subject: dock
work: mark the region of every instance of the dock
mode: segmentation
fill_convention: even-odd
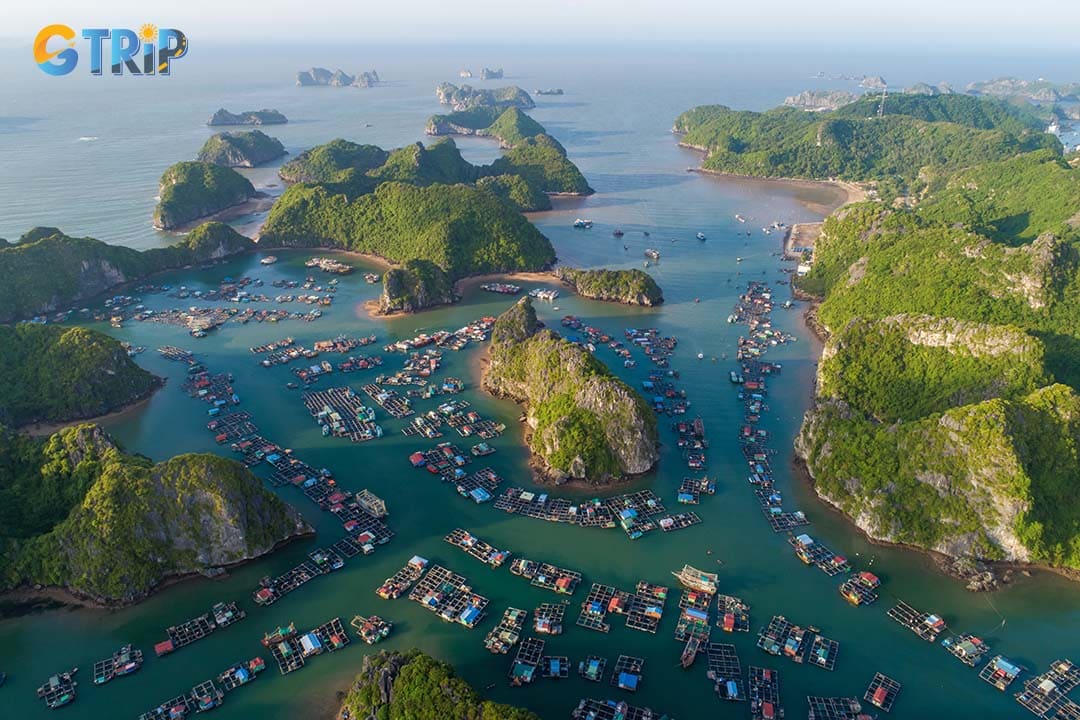
[[[741,663],[734,645],[721,643],[708,643],[707,648],[708,667],[707,676],[714,684],[714,689],[720,699],[728,701],[746,701],[747,697],[742,676]]]
[[[413,556],[405,566],[391,577],[386,579],[380,587],[376,589],[376,594],[383,599],[396,599],[410,590],[413,585],[423,574],[428,564],[427,560],[419,556]]]
[[[721,594],[717,596],[717,626],[726,632],[749,632],[751,624],[750,619],[750,606],[737,597]]]
[[[540,666],[546,641],[530,637],[522,641],[521,645],[508,673],[511,686],[520,686],[532,683]]]
[[[409,599],[413,600],[448,622],[455,622],[471,629],[484,617],[489,600],[485,597],[474,593],[464,577],[456,574],[441,566],[435,565],[430,568],[426,574],[409,593]]]
[[[567,605],[565,601],[561,603],[543,603],[536,608],[534,612],[534,629],[538,634],[555,635],[560,635],[563,631],[563,627],[562,623],[565,615]]]
[[[518,643],[527,618],[527,611],[509,606],[504,612],[497,626],[490,631],[485,638],[485,647],[494,654],[507,654],[510,649]]]
[[[584,680],[597,683],[601,682],[606,668],[607,662],[606,658],[595,655],[588,655],[585,660],[579,662],[578,673]]]
[[[108,658],[95,662],[93,668],[93,683],[97,685],[106,683],[117,677],[129,675],[139,670],[143,662],[143,654],[141,650],[135,649],[129,644],[123,646]]]
[[[614,587],[593,582],[585,601],[581,605],[581,611],[576,622],[578,626],[604,633],[610,632],[610,625],[605,622],[611,601],[616,597],[618,590]]]
[[[500,567],[510,555],[509,551],[498,550],[493,546],[465,530],[460,528],[453,530],[444,538],[446,542],[465,551],[470,556],[494,568]]]
[[[75,677],[79,668],[74,668],[70,670],[53,675],[41,686],[37,690],[37,697],[42,700],[49,709],[58,709],[74,702],[76,698],[76,690],[78,683]]]
[[[1045,720],[1080,720],[1080,706],[1067,695],[1080,684],[1080,668],[1067,659],[1053,662],[1048,670],[1041,674],[1024,682],[1022,691],[1016,694],[1015,698],[1019,704],[1036,716]]]
[[[876,672],[864,695],[864,700],[885,712],[890,712],[901,689],[900,683],[879,672]]]
[[[979,678],[1001,691],[1006,691],[1012,683],[1018,678],[1022,671],[1021,666],[1009,659],[1001,655],[997,655],[980,670]]]
[[[645,660],[641,658],[624,655],[620,655],[613,668],[610,682],[611,686],[631,692],[636,692],[643,679],[642,672]]]
[[[935,642],[940,634],[948,628],[945,622],[939,615],[919,611],[903,601],[897,601],[899,603],[888,611],[887,615],[901,625],[909,629],[919,637],[929,642]]]
[[[860,720],[865,717],[862,713],[862,704],[854,697],[830,697],[808,696],[808,720]]]
[[[748,670],[748,693],[752,720],[773,720],[784,717],[784,709],[782,703],[780,691],[780,674],[778,670],[758,667],[751,665]]]

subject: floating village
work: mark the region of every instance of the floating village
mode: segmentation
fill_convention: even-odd
[[[595,697],[582,698],[569,713],[580,720],[661,720],[663,711],[632,705],[631,696],[650,681],[647,667],[672,662],[703,677],[719,702],[741,704],[754,720],[804,716],[820,720],[856,720],[894,711],[903,685],[880,668],[865,666],[866,683],[844,695],[807,695],[805,707],[784,708],[780,681],[788,661],[831,672],[844,662],[839,643],[791,598],[790,616],[753,617],[751,605],[724,588],[723,566],[667,568],[667,584],[656,576],[622,587],[537,557],[526,557],[496,546],[468,528],[457,527],[444,537],[449,559],[468,555],[469,577],[401,548],[402,566],[367,595],[358,594],[351,622],[334,616],[311,628],[259,626],[259,611],[296,592],[334,582],[335,573],[373,553],[393,553],[390,503],[369,491],[340,488],[333,472],[305,461],[285,443],[263,435],[254,412],[245,408],[232,374],[215,371],[195,350],[164,344],[157,353],[184,369],[179,390],[206,409],[205,428],[214,441],[277,488],[291,488],[341,525],[340,539],[308,553],[301,563],[253,586],[246,611],[236,600],[219,602],[202,614],[163,629],[150,662],[163,662],[212,634],[227,631],[244,659],[139,714],[138,720],[180,720],[218,708],[271,665],[282,677],[304,669],[322,655],[348,651],[354,638],[373,646],[393,635],[396,601],[411,600],[460,632],[477,630],[477,640],[492,654],[506,656],[505,683],[512,688],[559,681],[573,674],[596,685]],[[560,319],[564,338],[628,370],[640,368],[639,387],[685,465],[685,476],[667,497],[647,488],[587,499],[517,486],[484,464],[507,428],[457,397],[467,385],[460,378],[440,377],[444,356],[488,341],[495,318],[486,315],[456,330],[429,330],[385,345],[375,355],[376,336],[335,336],[303,345],[290,336],[249,349],[259,368],[287,366],[295,380],[286,385],[296,412],[308,414],[323,436],[351,443],[374,443],[399,430],[414,447],[402,460],[403,478],[428,484],[437,503],[445,485],[463,502],[490,506],[490,513],[624,534],[631,544],[698,525],[721,480],[708,474],[714,443],[680,379],[679,340],[649,326],[607,331],[569,314]],[[995,691],[1012,694],[1018,705],[1043,720],[1080,719],[1080,706],[1068,696],[1080,683],[1080,669],[1064,658],[1043,669],[1027,669],[973,633],[954,631],[942,616],[900,600],[868,563],[840,555],[812,535],[806,514],[788,506],[774,479],[775,448],[765,427],[771,387],[783,367],[766,359],[770,349],[796,340],[773,325],[774,293],[765,281],[747,283],[727,321],[743,326],[725,388],[742,413],[734,443],[742,457],[744,477],[722,481],[753,496],[764,524],[786,539],[796,560],[832,579],[838,602],[888,615],[904,631],[951,655]],[[216,290],[193,292],[184,287],[144,286],[139,292],[227,305],[150,312],[136,296],[111,298],[101,310],[72,310],[61,318],[160,323],[185,328],[195,339],[232,323],[316,320],[334,299],[338,281],[275,282],[277,297],[262,294],[262,280],[224,278]],[[494,607],[483,591],[488,573],[507,573],[550,594],[550,600],[531,607]],[[673,637],[671,656],[644,658],[620,652],[606,640],[614,622],[636,632]],[[144,666],[144,651],[126,644],[108,657],[91,661],[93,685],[117,682]],[[46,678],[36,693],[47,708],[57,709],[77,701],[79,670],[76,666]],[[561,635],[596,632],[596,651],[579,658],[556,654]],[[306,266],[334,276],[347,275],[353,268],[333,260],[315,257]],[[755,640],[754,658],[742,658],[732,641],[741,632]],[[513,297],[523,291],[517,284],[487,283],[482,290]],[[260,304],[310,304],[310,311],[252,309]],[[528,295],[553,302],[558,290],[532,290]]]

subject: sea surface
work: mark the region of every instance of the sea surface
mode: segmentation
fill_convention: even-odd
[[[992,594],[972,594],[934,570],[922,554],[871,545],[841,518],[821,505],[791,471],[791,444],[811,397],[818,345],[802,323],[802,307],[774,312],[774,324],[799,339],[769,354],[784,370],[771,384],[764,427],[773,434],[773,464],[787,507],[807,512],[814,537],[884,578],[882,597],[873,607],[851,607],[837,594],[838,581],[802,564],[765,523],[751,492],[736,441],[742,411],[727,377],[741,328],[724,322],[745,282],[782,280],[778,235],[760,231],[773,222],[814,221],[829,192],[765,182],[741,182],[688,173],[699,155],[679,148],[669,129],[679,111],[706,102],[760,110],[809,87],[853,87],[851,82],[810,80],[815,73],[881,74],[895,85],[944,80],[956,85],[1003,74],[1071,80],[1077,57],[944,57],[923,51],[859,53],[792,48],[779,38],[756,48],[669,49],[652,47],[286,48],[275,54],[204,49],[192,37],[192,53],[172,78],[48,78],[32,66],[29,48],[0,48],[6,74],[0,108],[0,236],[12,239],[38,224],[137,248],[164,246],[176,238],[150,228],[159,175],[172,162],[192,158],[212,131],[203,124],[216,109],[279,108],[291,122],[265,129],[293,153],[337,137],[389,147],[423,140],[425,118],[440,110],[432,89],[441,80],[457,82],[459,69],[504,65],[506,80],[477,84],[566,89],[561,97],[538,97],[534,117],[562,142],[598,193],[532,216],[566,265],[641,268],[646,247],[659,248],[663,258],[650,269],[668,298],[660,309],[629,308],[565,295],[552,304],[537,303],[541,320],[558,328],[560,316],[573,313],[616,337],[627,327],[655,327],[680,339],[673,363],[710,435],[709,471],[719,489],[694,509],[705,522],[690,529],[629,540],[621,531],[577,528],[517,517],[468,501],[406,461],[409,453],[434,443],[400,434],[402,423],[379,413],[387,437],[360,445],[322,436],[305,410],[287,367],[260,368],[247,348],[291,335],[304,344],[341,334],[379,336],[378,345],[502,312],[513,300],[472,290],[457,306],[390,320],[369,318],[361,306],[379,293],[357,273],[342,279],[335,303],[317,323],[230,325],[200,341],[173,327],[134,323],[104,332],[149,349],[137,362],[169,381],[148,403],[105,424],[127,449],[159,460],[188,451],[222,452],[205,428],[207,407],[180,392],[184,369],[152,352],[165,343],[188,347],[213,370],[235,373],[237,391],[263,432],[317,467],[328,467],[347,490],[370,489],[388,502],[393,541],[265,609],[249,599],[261,576],[280,573],[341,536],[340,525],[291,487],[278,491],[320,530],[315,539],[295,543],[222,579],[185,581],[126,611],[53,609],[0,621],[0,669],[10,675],[0,694],[0,718],[49,717],[33,690],[55,672],[79,665],[79,699],[62,714],[73,719],[131,718],[258,653],[263,631],[291,621],[306,629],[338,616],[378,614],[395,622],[394,634],[379,649],[420,648],[447,661],[488,697],[532,708],[544,718],[565,718],[581,697],[618,698],[681,718],[746,717],[747,706],[716,699],[703,655],[688,672],[678,667],[682,645],[674,640],[678,593],[673,589],[657,635],[631,631],[614,615],[607,635],[574,626],[579,604],[592,581],[630,589],[639,579],[676,586],[670,573],[687,563],[719,573],[721,592],[740,596],[752,606],[752,633],[730,636],[714,628],[712,640],[735,643],[743,664],[780,669],[787,718],[806,717],[806,695],[860,697],[877,670],[904,684],[893,717],[1007,718],[1027,713],[938,646],[926,643],[884,616],[897,597],[943,616],[955,631],[979,633],[992,647],[1038,673],[1058,657],[1080,658],[1080,586],[1041,572]],[[625,654],[646,657],[643,686],[635,695],[572,677],[514,690],[505,681],[512,657],[488,654],[482,639],[508,605],[529,609],[561,599],[501,569],[492,570],[442,540],[455,527],[466,528],[501,549],[582,572],[586,580],[570,601],[563,635],[548,639],[546,654],[581,658]],[[316,658],[304,670],[282,678],[272,666],[254,684],[230,694],[215,716],[240,720],[328,717],[369,648],[356,640],[346,651]],[[463,575],[491,602],[488,618],[474,631],[445,623],[409,600],[382,601],[373,590],[416,553]],[[478,348],[447,354],[442,374],[463,377],[472,407],[509,425],[489,463],[511,485],[532,487],[515,406],[477,391]],[[834,673],[767,655],[753,645],[757,632],[777,613],[841,642]],[[271,280],[305,278],[307,253],[283,252],[277,265],[261,267],[257,254],[207,269],[164,275],[159,281],[209,290],[227,275]],[[150,656],[167,627],[202,613],[219,600],[239,600],[249,618],[162,660]],[[354,72],[374,67],[388,84],[372,89],[294,87],[293,72],[315,64]],[[687,472],[665,419],[660,421],[664,445],[658,470],[633,485],[653,490],[676,512],[675,489]],[[91,665],[128,642],[149,656],[140,673],[97,688],[90,682]],[[458,145],[472,162],[489,162],[500,154],[493,141],[462,138]],[[629,371],[603,346],[596,355],[635,386],[649,373],[646,362]],[[274,166],[243,172],[270,193],[280,192]],[[374,372],[323,379],[320,386],[366,383]],[[144,301],[153,309],[198,304],[151,294]],[[588,232],[570,228],[579,215],[596,221]],[[248,216],[237,223],[250,230],[262,219]],[[402,356],[382,353],[390,370]]]

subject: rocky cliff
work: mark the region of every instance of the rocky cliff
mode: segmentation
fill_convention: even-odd
[[[484,388],[495,395],[512,399],[525,407],[531,448],[538,472],[556,482],[575,480],[591,483],[604,483],[649,471],[658,460],[658,442],[655,417],[645,400],[584,349],[563,339],[551,331],[538,329],[535,311],[529,299],[525,297],[498,319],[493,330],[489,365],[483,379]]]
[[[652,306],[660,304],[664,300],[662,290],[649,274],[637,269],[623,270],[583,270],[560,266],[555,269],[555,275],[579,294],[587,298],[633,305]]]
[[[287,118],[277,110],[271,109],[253,110],[243,111],[239,113],[232,113],[223,108],[219,108],[206,124],[210,126],[247,125],[260,125],[283,124],[288,122]]]
[[[179,162],[167,169],[160,179],[158,204],[155,208],[153,218],[155,227],[162,229],[174,229],[195,220],[209,216],[228,208],[243,203],[257,194],[249,180],[230,168],[204,162]]]
[[[452,106],[455,111],[460,111],[479,106],[491,106],[504,109],[508,107],[516,107],[520,109],[531,109],[535,107],[535,103],[526,91],[517,86],[511,86],[494,89],[481,89],[466,85],[459,86],[449,83],[442,83],[436,87],[436,94],[440,103]]]
[[[383,274],[383,289],[379,303],[379,313],[384,314],[402,312],[411,313],[439,305],[452,304],[458,299],[454,291],[453,282],[441,268],[431,261],[415,259],[406,262],[401,267],[388,270]]]
[[[361,88],[373,87],[381,82],[377,72],[373,70],[361,72],[356,75],[351,75],[339,69],[332,71],[318,66],[305,71],[299,71],[296,75],[296,85],[301,86],[363,87]]]
[[[44,533],[10,542],[2,565],[5,586],[37,585],[57,587],[100,604],[127,604],[143,598],[169,578],[212,571],[261,556],[292,537],[312,532],[300,515],[263,487],[262,482],[238,462],[211,455],[183,455],[155,464],[145,458],[125,454],[95,425],[83,425],[58,434],[46,441],[42,456],[25,459],[25,464],[46,463],[50,477],[90,479],[84,496],[76,502],[63,520]]]
[[[286,154],[285,149],[281,142],[257,130],[242,132],[228,132],[215,134],[207,140],[197,156],[197,160],[227,167],[254,167],[278,158]]]
[[[838,90],[808,90],[793,96],[786,97],[783,103],[784,105],[812,112],[833,110],[858,100],[860,95],[848,91]]]

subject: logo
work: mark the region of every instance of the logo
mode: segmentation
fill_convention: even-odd
[[[81,37],[88,44],[90,75],[104,75],[103,62],[107,51],[111,75],[118,76],[128,74],[146,76],[171,74],[171,62],[188,54],[187,36],[180,30],[158,27],[152,24],[143,24],[136,30],[124,28],[86,28],[81,30]],[[76,31],[70,27],[62,24],[52,24],[41,29],[35,39],[33,46],[34,59],[40,69],[49,75],[62,76],[72,72],[79,63],[79,53],[76,49]]]

